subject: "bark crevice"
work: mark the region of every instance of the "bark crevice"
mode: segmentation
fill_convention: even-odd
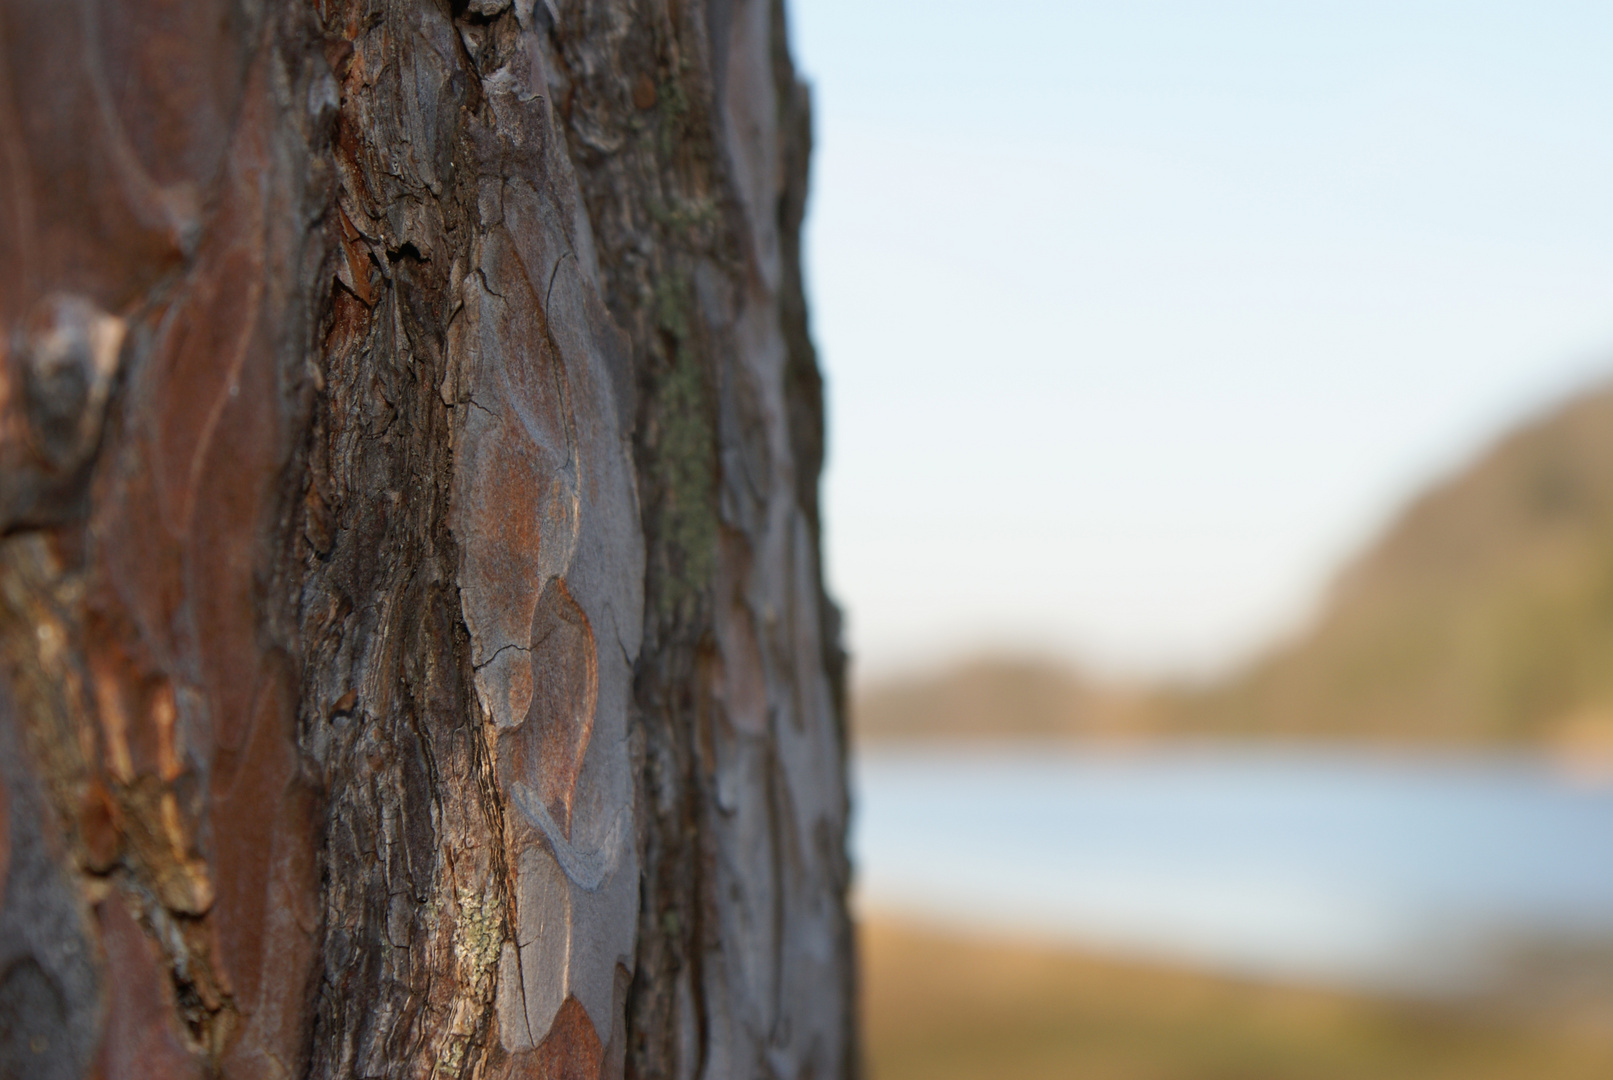
[[[0,407],[0,1004],[21,1019],[0,1042],[0,1074],[18,1071],[36,1037],[59,1049],[47,1073],[192,1077],[849,1076],[857,1073],[845,859],[843,659],[817,553],[823,405],[798,263],[811,120],[774,0],[314,0],[142,0],[74,7],[66,20],[30,0],[0,0]]]

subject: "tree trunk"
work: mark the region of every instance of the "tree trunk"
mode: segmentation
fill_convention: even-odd
[[[779,0],[0,0],[0,883],[0,1077],[836,1077],[857,1073],[846,855],[842,655],[819,567],[822,389],[806,327],[798,251],[811,123],[786,47]]]

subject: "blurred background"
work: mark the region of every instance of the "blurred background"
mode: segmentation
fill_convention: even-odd
[[[856,848],[869,1060],[875,1080],[962,1077],[1210,1078],[1605,1077],[1613,1074],[1613,110],[1613,8],[1589,2],[1054,0],[792,0],[792,46],[815,91],[817,140],[807,253],[814,330],[829,383],[828,562],[855,658]]]

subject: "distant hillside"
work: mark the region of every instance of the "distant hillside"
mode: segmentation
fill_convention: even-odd
[[[979,656],[935,674],[881,682],[856,695],[853,711],[855,732],[863,738],[886,739],[982,737],[1032,737],[1117,734],[1135,727],[1139,696],[1097,684],[1054,662],[1029,658]]]
[[[1216,730],[1510,741],[1560,734],[1565,727],[1600,728],[1613,719],[1613,387],[1578,398],[1551,415],[1509,435],[1471,466],[1415,501],[1380,541],[1342,574],[1314,631],[1270,656],[1232,684],[1179,701],[1180,721]]]
[[[1131,696],[1123,709],[1093,709],[1112,695],[1075,676],[1060,676],[1048,666],[999,661],[962,667],[937,679],[871,691],[859,697],[858,731],[875,738],[922,730],[938,734],[980,728],[1001,731],[1161,730],[1192,734],[1306,735],[1425,741],[1517,742],[1545,739],[1613,743],[1613,391],[1612,387],[1591,392],[1509,435],[1471,466],[1414,501],[1380,540],[1342,573],[1313,628],[1226,683],[1197,691],[1155,691],[1144,703]]]

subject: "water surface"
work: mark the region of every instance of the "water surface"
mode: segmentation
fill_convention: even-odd
[[[1577,781],[1539,759],[1469,756],[1403,758],[1336,749],[1172,746],[1117,750],[1022,746],[866,751],[853,768],[857,800],[852,834],[861,904],[1066,939],[1073,943],[1267,977],[1436,993],[1481,989],[1523,951],[1587,952],[1613,944],[1613,786]]]

